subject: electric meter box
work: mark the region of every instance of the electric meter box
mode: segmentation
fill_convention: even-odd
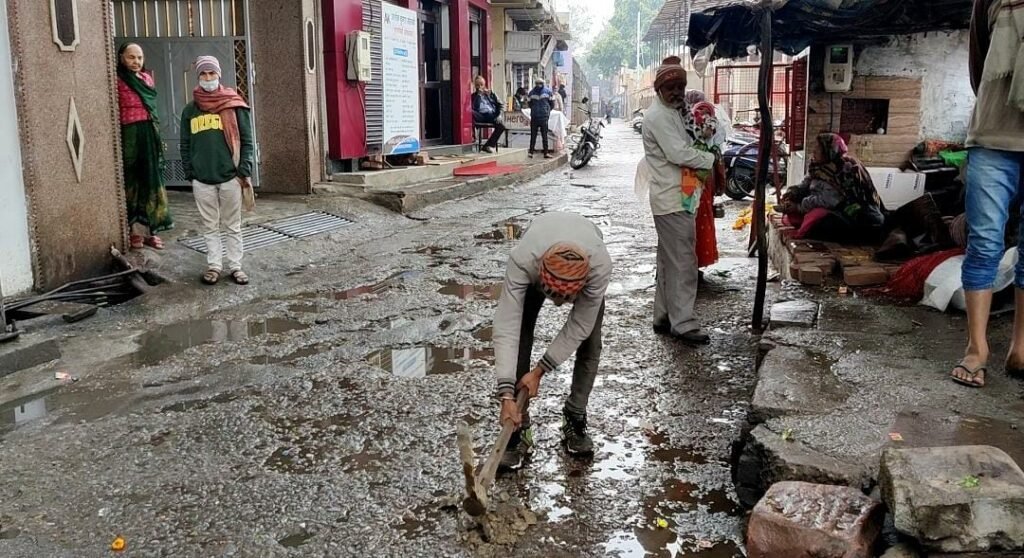
[[[827,49],[824,70],[824,86],[826,92],[848,92],[852,89],[853,69],[853,45],[832,45]]]
[[[372,81],[371,60],[370,34],[363,31],[353,31],[347,35],[346,39],[348,55],[348,61],[347,78],[351,81],[366,83]]]

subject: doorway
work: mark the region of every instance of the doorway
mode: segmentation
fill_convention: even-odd
[[[421,77],[422,136],[424,145],[446,145],[452,143],[452,109],[450,11],[447,3],[437,0],[419,0],[419,13],[421,41]]]
[[[252,90],[253,76],[248,12],[249,0],[157,0],[146,2],[127,0],[114,0],[112,8],[117,43],[129,41],[139,44],[144,51],[146,68],[153,73],[157,85],[161,135],[165,149],[164,181],[166,186],[188,186],[180,154],[180,116],[184,107],[192,100],[191,91],[197,83],[192,64],[198,55],[216,56],[222,68],[222,84],[235,88],[252,108],[253,130],[256,136],[257,124]],[[253,179],[254,185],[259,186],[259,147],[257,142]]]
[[[31,290],[33,284],[33,276],[28,221],[27,202],[23,180],[19,130],[15,94],[11,47],[8,25],[0,25],[0,259],[3,263],[0,273],[0,291],[7,296]],[[6,3],[0,3],[0,21],[6,22]]]

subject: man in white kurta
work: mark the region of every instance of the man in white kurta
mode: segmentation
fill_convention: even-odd
[[[654,330],[691,345],[703,345],[710,342],[709,336],[702,331],[695,315],[695,306],[698,283],[695,218],[701,194],[700,190],[687,196],[682,189],[682,169],[711,169],[715,160],[714,155],[696,149],[687,131],[680,109],[685,106],[686,74],[678,57],[669,57],[661,64],[654,83],[658,96],[645,115],[643,125],[643,140],[649,181],[650,201],[658,236],[657,273],[654,318]]]

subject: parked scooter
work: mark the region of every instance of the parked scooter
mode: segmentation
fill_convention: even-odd
[[[578,170],[586,166],[595,155],[600,147],[601,131],[605,124],[601,119],[595,120],[589,107],[589,98],[584,98],[581,102],[584,108],[582,110],[588,117],[587,122],[582,125],[580,131],[581,137],[571,155],[569,163],[572,169]]]
[[[725,191],[726,195],[735,200],[743,200],[753,195],[756,183],[755,179],[760,146],[760,141],[757,135],[746,132],[738,132],[728,138],[722,149],[727,178]],[[769,177],[779,177],[784,182],[787,174],[788,149],[784,143],[776,143],[778,158],[773,157],[769,164]]]
[[[644,113],[642,109],[637,109],[632,115],[631,126],[634,132],[638,134],[642,133],[643,123],[644,117]]]

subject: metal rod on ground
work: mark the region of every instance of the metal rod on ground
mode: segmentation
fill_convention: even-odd
[[[761,135],[755,184],[756,192],[752,223],[756,237],[756,246],[758,261],[758,268],[752,325],[754,331],[760,331],[763,327],[765,303],[767,289],[768,257],[766,211],[766,192],[771,149],[765,147],[773,145],[774,132],[769,93],[773,72],[772,12],[770,0],[762,0],[761,41],[761,63],[759,73],[758,97],[761,120]]]

